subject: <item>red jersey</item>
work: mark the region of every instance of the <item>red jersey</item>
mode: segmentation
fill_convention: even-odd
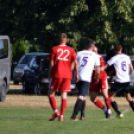
[[[64,45],[58,45],[60,46],[56,46],[52,48],[48,59],[50,60],[54,60],[54,66],[52,70],[52,78],[67,78],[71,79],[72,77],[72,72],[71,65],[72,61],[76,60],[77,59],[76,54],[74,49],[68,46]]]
[[[104,66],[105,64],[104,58],[100,55],[98,55],[100,58],[100,66]],[[92,77],[95,77],[95,71],[94,69]],[[101,72],[101,73],[102,74],[104,71]]]
[[[100,66],[104,66],[105,64],[104,58],[100,55],[99,54],[100,58]]]

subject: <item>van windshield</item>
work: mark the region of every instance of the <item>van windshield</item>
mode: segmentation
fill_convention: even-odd
[[[25,55],[21,60],[20,58],[19,64],[28,64],[34,56],[35,55]]]

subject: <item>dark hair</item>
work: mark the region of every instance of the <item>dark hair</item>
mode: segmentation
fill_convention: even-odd
[[[66,39],[67,41],[67,35],[64,33],[60,33],[58,39],[59,43],[61,43],[65,41]]]
[[[122,48],[121,44],[115,44],[114,46],[114,50],[117,52],[121,50]]]
[[[88,39],[86,45],[87,50],[88,48],[92,48],[94,46],[95,42],[94,40],[90,39]]]

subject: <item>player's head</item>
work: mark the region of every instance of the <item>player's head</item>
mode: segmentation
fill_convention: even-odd
[[[95,46],[93,50],[95,53],[98,53],[98,48]]]
[[[58,39],[58,41],[60,44],[65,43],[66,45],[67,41],[67,35],[64,33],[60,33]]]
[[[116,44],[115,43],[114,48],[115,53],[117,53],[122,52],[122,48],[121,44]]]
[[[95,41],[91,39],[88,39],[86,45],[86,49],[92,49],[93,50],[95,46]]]

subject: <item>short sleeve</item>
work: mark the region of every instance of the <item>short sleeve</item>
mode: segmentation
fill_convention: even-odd
[[[54,60],[54,53],[53,48],[52,48],[48,57],[48,60]]]
[[[77,60],[77,58],[75,50],[73,48],[72,53],[72,60]]]
[[[114,56],[112,59],[111,57],[111,59],[107,61],[107,64],[110,66],[114,64],[115,60]]]
[[[130,57],[128,57],[128,64],[131,64],[132,63]]]
[[[97,55],[95,55],[95,67],[100,66],[100,57]]]

